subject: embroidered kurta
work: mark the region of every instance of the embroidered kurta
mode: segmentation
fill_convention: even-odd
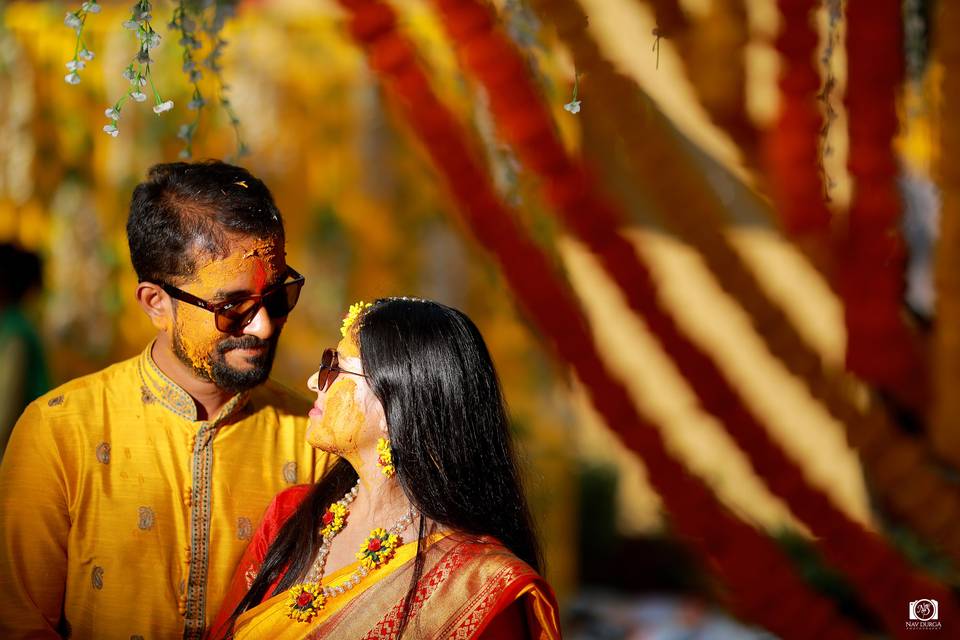
[[[0,467],[0,637],[55,637],[59,634],[79,638],[199,638],[216,613],[237,563],[274,494],[294,484],[314,481],[326,473],[330,458],[304,442],[309,402],[272,381],[232,399],[211,421],[198,420],[193,398],[156,368],[149,346],[140,356],[68,383],[32,402],[18,421]]]

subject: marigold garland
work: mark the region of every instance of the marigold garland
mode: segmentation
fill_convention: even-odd
[[[810,237],[818,246],[829,247],[830,213],[822,196],[824,192],[819,169],[819,134],[824,122],[816,96],[820,85],[820,75],[815,65],[818,36],[813,26],[812,13],[822,4],[816,0],[778,0],[782,26],[775,43],[782,64],[779,82],[781,106],[775,125],[769,128],[765,142],[765,153],[770,183],[782,224],[792,238]]]
[[[896,611],[897,604],[918,590],[939,594],[953,606],[947,591],[914,571],[876,535],[870,534],[804,481],[800,470],[771,439],[767,431],[748,410],[711,359],[679,331],[672,319],[659,305],[652,278],[628,241],[616,231],[626,217],[617,205],[601,194],[583,165],[568,158],[554,131],[547,107],[528,75],[521,56],[506,36],[494,28],[486,7],[475,0],[435,0],[464,68],[478,78],[485,87],[501,138],[512,145],[520,158],[543,179],[549,200],[568,227],[593,251],[624,293],[631,308],[640,314],[697,393],[704,409],[721,419],[762,478],[821,539],[819,547],[833,564],[844,571],[861,592],[864,599],[893,631],[902,629],[902,616]],[[886,575],[878,579],[877,570],[883,566]]]
[[[853,1],[846,3],[848,83],[845,101],[848,113],[850,146],[848,167],[855,188],[839,258],[838,289],[843,299],[848,337],[847,364],[850,370],[891,393],[902,403],[921,416],[925,412],[927,371],[914,340],[904,321],[903,303],[905,251],[899,229],[902,206],[895,180],[899,171],[892,144],[899,125],[895,101],[903,74],[901,3],[897,0],[879,0],[869,3]]]
[[[376,444],[376,450],[378,454],[377,462],[383,474],[391,478],[395,473],[395,468],[393,464],[392,450],[389,441],[384,438],[379,438]]]
[[[709,184],[677,146],[663,116],[640,101],[642,91],[600,54],[598,47],[585,31],[585,17],[577,20],[567,2],[534,0],[532,5],[557,26],[562,39],[570,47],[579,68],[590,76],[590,92],[596,99],[590,112],[598,112],[596,120],[613,137],[623,137],[624,152],[634,176],[670,215],[661,219],[699,251],[723,288],[742,305],[769,349],[792,373],[805,382],[809,390],[847,430],[849,442],[859,450],[876,492],[895,513],[909,522],[913,528],[952,557],[960,567],[960,542],[949,523],[960,516],[960,492],[936,473],[932,457],[921,441],[901,433],[878,403],[872,403],[864,416],[854,402],[858,386],[844,375],[828,371],[819,355],[804,341],[779,306],[770,301],[753,273],[720,230],[726,222],[724,209]],[[621,122],[646,123],[629,127],[618,126]],[[688,185],[685,189],[673,188],[678,184]],[[814,165],[809,171],[816,177]],[[904,460],[914,462],[904,467]],[[809,148],[816,153],[815,143]]]
[[[678,530],[691,538],[690,542],[716,561],[714,565],[731,587],[731,601],[737,611],[786,637],[807,638],[829,633],[836,637],[855,637],[858,633],[825,601],[799,581],[780,551],[765,537],[730,515],[715,499],[702,482],[692,476],[666,451],[659,432],[639,416],[623,386],[609,374],[593,343],[584,318],[567,286],[562,285],[544,255],[518,227],[514,216],[496,196],[488,177],[471,155],[459,126],[433,93],[426,76],[413,58],[411,44],[393,28],[393,14],[381,1],[340,0],[351,16],[351,32],[367,51],[371,65],[387,82],[387,87],[445,179],[470,229],[498,260],[508,283],[563,361],[576,362],[578,372],[596,407],[629,447],[643,455],[652,481],[670,510]],[[490,19],[485,12],[468,7],[448,23],[463,35]],[[533,138],[544,134],[538,123],[520,114],[509,122],[515,133]],[[503,50],[485,51],[481,45],[474,50],[492,77],[502,73],[497,57]],[[565,158],[547,151],[535,159],[537,166],[546,167]]]
[[[934,347],[935,404],[931,431],[932,441],[942,456],[956,466],[960,467],[960,437],[956,426],[960,423],[960,394],[956,393],[960,376],[960,166],[953,160],[960,151],[960,125],[952,108],[960,105],[960,40],[952,36],[960,26],[960,7],[954,2],[942,2],[937,21],[938,57],[944,67],[941,140],[941,162],[939,168],[942,206],[935,262],[935,272],[937,296]]]

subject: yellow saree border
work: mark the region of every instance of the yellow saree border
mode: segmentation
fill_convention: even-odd
[[[251,633],[255,637],[274,638],[278,640],[303,637],[307,625],[292,623],[287,616],[289,608],[287,603],[288,591],[284,591],[240,615],[234,626],[234,638],[241,638]],[[325,606],[309,623],[311,627],[323,622],[382,580],[404,567],[415,557],[417,549],[417,541],[412,541],[397,548],[393,560],[372,572],[354,588],[344,593],[328,599]],[[360,564],[356,561],[325,577],[320,584],[326,587],[336,586],[347,579]],[[428,547],[449,536],[451,532],[440,532],[427,536],[426,543]]]

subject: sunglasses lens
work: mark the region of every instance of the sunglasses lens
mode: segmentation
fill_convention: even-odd
[[[263,299],[263,303],[270,317],[275,319],[278,318],[286,317],[294,307],[298,301],[303,282],[299,281],[289,283],[266,295]]]
[[[318,372],[318,377],[317,386],[319,390],[327,391],[339,374],[337,352],[333,349],[328,348],[323,352],[320,366]]]
[[[260,302],[254,299],[248,299],[239,302],[231,307],[221,309],[216,312],[216,325],[219,331],[229,333],[234,333],[244,328],[253,318],[260,308]]]

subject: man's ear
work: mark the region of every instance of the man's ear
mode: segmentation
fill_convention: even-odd
[[[138,303],[150,319],[155,328],[161,331],[167,331],[171,325],[172,317],[172,304],[171,299],[160,286],[150,282],[140,282],[136,290],[136,295]]]

